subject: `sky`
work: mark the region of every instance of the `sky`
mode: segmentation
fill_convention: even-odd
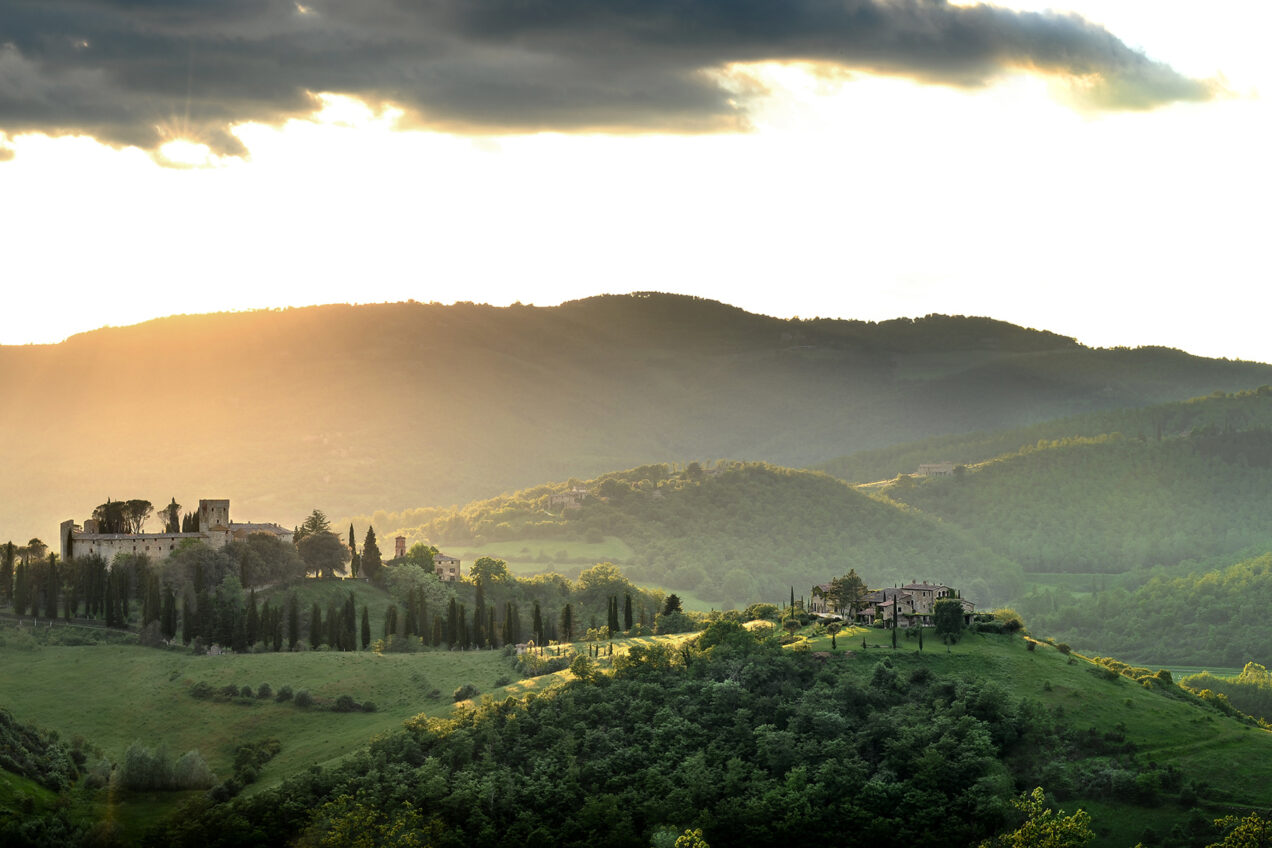
[[[0,270],[5,304],[0,344],[51,343],[81,331],[173,314],[349,302],[420,301],[554,304],[599,293],[656,290],[701,295],[769,315],[877,320],[934,313],[984,315],[1069,335],[1093,346],[1162,344],[1209,356],[1272,361],[1267,250],[1272,64],[1263,42],[1272,22],[1267,0],[1085,0],[989,5],[913,0],[443,0],[413,5],[394,0],[228,0],[214,4],[177,0],[7,0],[0,9]]]

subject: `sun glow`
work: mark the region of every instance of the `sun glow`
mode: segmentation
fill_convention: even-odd
[[[165,165],[176,167],[197,168],[208,167],[217,163],[219,157],[215,156],[208,145],[190,140],[178,138],[167,142],[159,148],[157,158]]]

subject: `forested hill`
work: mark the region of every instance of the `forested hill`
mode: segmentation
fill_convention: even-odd
[[[943,434],[1021,425],[1095,409],[1135,406],[1272,382],[1267,365],[1201,359],[1170,349],[1090,350],[1070,339],[982,318],[942,317],[881,322],[773,319],[710,301],[671,295],[602,296],[549,308],[405,303],[176,317],[82,334],[55,346],[0,347],[0,380],[8,403],[0,463],[17,486],[0,516],[0,538],[52,537],[60,519],[83,516],[108,497],[194,504],[201,497],[231,497],[236,518],[294,524],[318,504],[333,514],[459,502],[550,480],[677,458],[734,457],[805,466],[856,451]]]
[[[1222,557],[1249,549],[1272,550],[1272,430],[1206,431],[1161,440],[1113,435],[1041,444],[946,478],[900,478],[885,490],[886,495],[962,531],[1031,572],[1118,574],[1181,563],[1186,560]]]
[[[743,605],[758,599],[780,602],[794,585],[797,595],[806,596],[811,587],[855,568],[873,587],[927,578],[960,587],[965,597],[984,605],[1002,602],[1023,590],[1019,567],[933,521],[863,495],[824,474],[780,468],[758,463],[724,463],[706,470],[695,463],[681,469],[659,464],[608,474],[590,481],[551,484],[472,504],[457,510],[424,509],[355,518],[355,524],[374,522],[383,538],[400,533],[415,541],[510,550],[554,550],[571,541],[594,542],[618,538],[633,554],[620,565],[632,580],[690,592],[718,606]],[[588,492],[577,510],[557,507],[552,499],[576,487]]]
[[[816,468],[853,484],[894,479],[899,474],[913,473],[921,463],[947,461],[962,464],[977,463],[1033,446],[1042,441],[1055,441],[1077,437],[1092,437],[1115,433],[1136,437],[1180,436],[1209,428],[1230,429],[1272,428],[1272,386],[1265,385],[1255,389],[1229,393],[1221,391],[1182,401],[1139,407],[1104,410],[1051,420],[1028,426],[940,436],[847,455],[819,464]]]

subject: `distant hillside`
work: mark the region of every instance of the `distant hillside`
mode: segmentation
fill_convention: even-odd
[[[1176,577],[1157,576],[1133,591],[1114,589],[1081,595],[1054,589],[1035,592],[1017,604],[1034,632],[1049,633],[1081,650],[1087,649],[1145,663],[1237,668],[1250,661],[1265,662],[1272,654],[1272,629],[1269,625],[1268,610],[1272,608],[1272,554],[1266,554],[1219,570]],[[1267,716],[1263,709],[1250,711]],[[1251,704],[1237,704],[1247,710]]]
[[[415,510],[394,514],[383,513],[354,519],[359,527],[374,521],[382,539],[401,533],[413,541],[428,541],[439,545],[513,543],[532,549],[554,549],[568,541],[595,541],[615,536],[634,553],[623,565],[623,572],[635,581],[689,591],[719,606],[742,605],[757,599],[784,600],[793,585],[798,596],[806,596],[812,586],[855,568],[873,586],[927,578],[962,587],[965,596],[983,605],[1007,600],[1023,589],[1019,567],[938,523],[866,496],[825,475],[759,464],[725,463],[714,469],[652,465],[604,475],[589,481],[547,485],[471,504],[459,510]],[[578,509],[564,509],[553,500],[576,486],[589,492]]]
[[[919,479],[901,478],[884,490],[887,496],[965,532],[999,554],[1020,563],[1027,571],[1116,574],[1252,549],[1272,550],[1272,430],[1227,431],[1208,430],[1161,440],[1113,435],[1040,444],[950,477]]]
[[[711,301],[671,295],[600,296],[551,308],[406,303],[176,317],[78,335],[57,346],[0,347],[0,381],[6,400],[6,435],[0,449],[9,494],[0,513],[0,538],[52,537],[60,519],[83,516],[108,497],[194,504],[201,497],[231,497],[236,518],[296,523],[316,505],[334,514],[429,504],[453,504],[541,482],[681,457],[758,459],[803,466],[849,453],[937,435],[1027,424],[1084,411],[1142,405],[1272,382],[1272,366],[1202,359],[1167,350],[1089,350],[1070,339],[986,319],[937,316],[881,322],[770,319]]]
[[[842,456],[814,467],[851,483],[865,483],[892,479],[899,474],[912,473],[923,463],[946,461],[963,464],[977,463],[1046,441],[1119,433],[1128,436],[1186,435],[1194,430],[1212,427],[1222,429],[1272,428],[1272,385],[1230,394],[1220,391],[1188,400],[1142,407],[1099,411],[1047,421],[1024,427],[948,435]]]

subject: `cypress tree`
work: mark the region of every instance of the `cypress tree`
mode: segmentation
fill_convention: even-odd
[[[300,629],[298,605],[298,601],[294,592],[289,596],[287,608],[288,628],[288,643],[289,651],[294,651],[299,643],[300,637]]]
[[[182,643],[188,645],[191,641],[193,637],[193,613],[187,596],[183,596],[182,603],[181,626],[181,633]]]
[[[0,603],[6,604],[12,601],[14,588],[16,547],[11,540],[0,548]]]
[[[415,589],[411,588],[408,593],[404,620],[403,631],[404,635],[410,636],[416,634],[418,629],[418,624],[415,617]]]
[[[487,646],[491,648],[495,648],[499,646],[498,635],[496,628],[496,608],[494,604],[490,604],[486,618],[487,623],[486,642]]]
[[[369,526],[364,542],[360,565],[362,575],[373,582],[378,582],[381,568],[381,557],[373,527]]]
[[[387,640],[397,634],[398,616],[397,605],[391,604],[386,611],[384,627],[384,638]]]
[[[341,632],[341,629],[336,606],[329,602],[327,608],[327,617],[325,627],[325,641],[328,646],[333,649],[338,649]]]
[[[317,649],[322,644],[322,626],[321,611],[318,603],[315,601],[312,606],[309,624],[309,636],[311,648]]]
[[[458,607],[457,642],[462,650],[467,649],[471,644],[471,639],[466,618],[466,606],[461,603]]]
[[[255,591],[253,588],[250,593],[249,605],[247,613],[245,638],[249,647],[256,644],[260,635],[260,616],[257,605],[255,595]]]
[[[459,616],[458,605],[456,599],[452,597],[449,603],[447,620],[446,625],[446,640],[449,648],[454,649],[459,641]]]
[[[161,618],[161,631],[166,639],[171,640],[176,636],[176,608],[175,595],[170,585],[166,586],[163,598],[163,606]]]
[[[45,613],[47,618],[55,620],[58,616],[60,582],[57,575],[56,554],[51,554],[45,568],[46,572],[45,587]]]
[[[625,597],[624,612],[624,631],[631,631],[633,627],[633,607],[630,593],[626,593]]]
[[[506,601],[505,605],[501,637],[504,644],[511,644],[517,641],[513,638],[512,631],[512,605],[511,601]]]
[[[535,601],[533,609],[532,628],[536,645],[541,647],[544,643],[544,630],[541,609],[538,601]]]
[[[572,605],[570,603],[566,603],[562,610],[561,617],[561,631],[565,642],[572,642],[574,625]]]
[[[361,644],[363,651],[370,647],[371,640],[371,631],[368,607],[364,604],[362,609],[361,618]]]
[[[433,616],[431,645],[434,647],[440,647],[443,641],[443,619],[439,616]]]
[[[343,629],[341,643],[341,649],[347,651],[357,651],[358,625],[356,602],[352,591],[350,591],[343,611],[342,618]]]
[[[484,581],[480,580],[477,583],[473,620],[474,644],[480,648],[485,638],[485,623],[484,619],[485,605]]]

